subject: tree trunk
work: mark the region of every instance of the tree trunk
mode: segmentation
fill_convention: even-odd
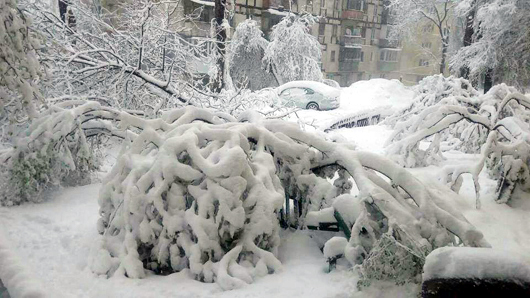
[[[447,38],[448,40],[447,36],[444,36],[442,39],[442,49],[440,67],[440,74],[442,74],[443,76],[446,66],[446,59],[448,47]]]
[[[66,0],[58,0],[59,12],[61,20],[66,23],[66,16],[68,5],[68,1]]]
[[[485,74],[484,83],[484,93],[486,93],[490,90],[493,85],[493,69],[489,68],[486,72]]]
[[[463,44],[464,47],[469,46],[472,44],[473,40],[474,30],[473,26],[475,15],[475,8],[471,9],[466,17],[466,24],[464,33]],[[460,69],[460,76],[466,79],[469,79],[469,69],[468,67],[464,67]],[[472,1],[474,2],[470,5],[474,8],[476,1]]]
[[[216,63],[217,67],[217,75],[214,82],[213,87],[214,92],[220,92],[224,88],[225,84],[224,80],[225,70],[225,55],[226,51],[225,46],[226,36],[227,36],[225,28],[223,27],[223,23],[225,15],[226,4],[226,0],[215,0],[214,15],[215,13],[215,29],[216,39],[217,59]]]

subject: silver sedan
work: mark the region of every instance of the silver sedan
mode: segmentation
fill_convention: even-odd
[[[325,110],[335,109],[339,107],[340,90],[318,82],[306,81],[293,81],[295,82],[290,82],[278,87],[277,91],[282,103],[287,106],[292,106],[304,109]]]

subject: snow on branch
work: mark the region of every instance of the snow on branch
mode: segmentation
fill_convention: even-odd
[[[426,255],[437,247],[461,243],[468,246],[489,247],[483,236],[460,213],[445,202],[443,193],[423,184],[406,170],[389,160],[371,153],[356,151],[350,144],[333,142],[300,130],[296,124],[277,120],[268,120],[255,113],[242,114],[239,120],[219,117],[206,110],[189,107],[172,111],[162,119],[134,120],[135,116],[127,115],[127,124],[142,128],[138,136],[125,144],[125,150],[102,186],[99,200],[101,217],[98,222],[98,230],[103,236],[92,257],[91,268],[96,273],[109,276],[124,275],[133,278],[143,278],[148,270],[158,274],[166,274],[187,269],[198,280],[218,283],[224,289],[238,288],[265,274],[281,270],[281,262],[277,259],[280,223],[304,227],[307,213],[332,206],[340,208],[338,201],[352,200],[360,210],[340,209],[352,225],[352,236],[343,253],[352,264],[362,264],[382,237],[390,237],[402,245]],[[291,200],[296,201],[294,217],[289,219],[286,204]],[[350,176],[359,190],[359,194],[347,194],[352,188]],[[333,177],[337,172],[340,176],[332,185],[324,177]]]
[[[528,121],[530,117],[530,100],[513,88],[502,84],[493,88],[485,95],[462,96],[458,90],[449,88],[456,93],[442,99],[424,104],[426,96],[420,96],[410,109],[417,111],[409,115],[407,119],[395,123],[395,131],[388,141],[387,152],[392,159],[405,166],[423,166],[443,160],[443,143],[457,143],[452,146],[445,145],[445,149],[459,149],[465,152],[481,154],[481,158],[476,164],[445,167],[443,179],[456,191],[460,188],[462,174],[470,174],[474,181],[478,208],[480,205],[478,176],[486,164],[492,176],[498,180],[497,202],[508,202],[516,189],[526,192],[530,189],[528,184],[529,140],[528,136],[529,130]],[[426,149],[420,149],[421,142],[431,142]]]

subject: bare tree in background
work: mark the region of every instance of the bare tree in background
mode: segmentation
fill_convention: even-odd
[[[449,43],[449,14],[455,4],[455,0],[389,0],[389,5],[394,23],[391,27],[391,39],[414,39],[418,33],[418,24],[433,25],[439,36],[441,44],[439,67],[439,72],[444,73],[446,66],[447,55]]]

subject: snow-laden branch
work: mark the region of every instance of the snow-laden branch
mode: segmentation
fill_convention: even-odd
[[[277,120],[268,120],[255,113],[241,115],[240,122],[218,116],[206,110],[189,107],[172,111],[160,119],[141,119],[124,113],[121,122],[141,129],[137,137],[132,140],[103,184],[99,201],[101,217],[97,227],[104,236],[100,248],[94,257],[92,269],[100,275],[122,275],[138,278],[144,277],[146,269],[159,273],[174,272],[188,268],[197,279],[208,282],[217,281],[225,290],[239,287],[267,273],[282,270],[277,255],[279,240],[279,219],[303,228],[306,214],[331,205],[342,194],[346,196],[351,187],[347,182],[351,176],[361,193],[344,197],[361,208],[358,217],[343,210],[353,227],[350,241],[344,252],[351,264],[362,264],[368,254],[383,236],[393,237],[401,244],[425,255],[437,247],[456,243],[454,235],[466,246],[488,246],[482,235],[460,213],[444,202],[444,194],[425,185],[400,166],[385,158],[366,152],[356,151],[350,144],[333,142],[300,130],[296,124]],[[287,199],[297,201],[294,217],[289,219],[283,202]],[[333,176],[337,171],[340,178],[332,185],[320,176]],[[383,174],[390,182],[379,177],[373,171]],[[398,236],[398,230],[406,236]],[[327,193],[324,198],[317,194]]]
[[[488,94],[471,99],[463,100],[450,96],[430,105],[409,118],[395,124],[395,131],[387,143],[387,153],[394,159],[405,165],[412,166],[419,165],[417,161],[431,161],[442,156],[440,149],[439,135],[443,135],[443,141],[449,141],[453,138],[460,138],[459,148],[467,148],[469,152],[480,153],[481,157],[476,165],[461,165],[446,167],[442,179],[449,183],[453,189],[458,190],[461,183],[461,174],[470,173],[474,182],[477,200],[477,207],[480,206],[479,196],[480,186],[477,178],[486,164],[493,175],[499,179],[498,196],[498,201],[507,202],[511,196],[516,185],[520,185],[523,190],[527,189],[526,182],[529,142],[529,129],[528,125],[530,101],[527,97],[504,85],[497,85]],[[432,136],[437,136],[426,151],[419,149],[420,142],[427,140]],[[418,107],[423,99],[421,96],[416,104]]]

